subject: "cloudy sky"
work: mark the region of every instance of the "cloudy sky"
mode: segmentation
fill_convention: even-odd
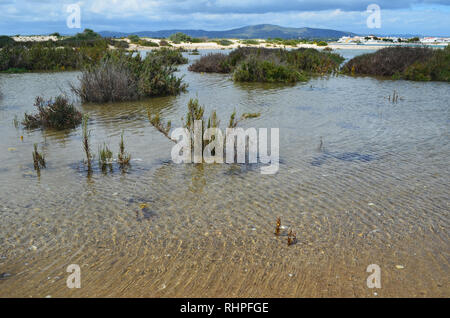
[[[43,34],[57,32],[64,34],[71,34],[81,30],[68,28],[66,21],[70,14],[67,10],[68,5],[78,3],[81,9],[81,29],[89,28],[99,31],[109,30],[126,32],[168,29],[190,29],[223,30],[255,24],[275,24],[288,27],[303,27],[326,28],[365,34],[410,34],[450,36],[450,0],[267,0],[93,0],[89,1],[59,0],[0,0],[0,34]],[[367,6],[373,3],[381,7],[381,29],[369,29],[366,22],[368,15]]]

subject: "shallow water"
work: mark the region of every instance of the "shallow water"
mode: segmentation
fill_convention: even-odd
[[[190,73],[186,65],[179,68],[189,86],[189,92],[176,97],[157,98],[138,102],[101,105],[78,105],[83,112],[89,112],[93,150],[105,142],[117,153],[121,130],[125,131],[126,148],[132,155],[132,168],[124,174],[117,168],[105,174],[97,170],[89,178],[82,163],[81,127],[63,132],[35,130],[29,131],[14,127],[13,118],[34,111],[33,102],[37,94],[48,98],[68,90],[68,81],[76,82],[78,73],[22,74],[0,74],[0,85],[3,95],[0,99],[0,266],[0,296],[42,297],[47,296],[216,296],[229,297],[242,296],[279,297],[320,296],[369,297],[431,296],[449,297],[449,217],[450,93],[449,84],[383,80],[366,77],[355,78],[343,76],[311,79],[308,83],[290,85],[234,83],[227,75]],[[257,165],[175,165],[170,160],[171,143],[148,124],[147,107],[179,127],[190,97],[198,97],[208,112],[216,108],[224,126],[232,112],[260,112],[262,117],[242,122],[243,127],[280,127],[280,165],[277,175],[262,175]],[[66,266],[77,263],[81,268],[81,289],[69,289],[66,285]],[[38,175],[33,169],[31,151],[36,142],[45,152],[48,167]],[[367,289],[368,264],[378,264],[381,268],[382,289]],[[286,241],[287,228],[297,232],[298,243],[288,247]],[[286,227],[278,238],[273,234],[277,216]],[[346,58],[368,51],[341,50]],[[396,90],[401,98],[395,105],[387,99]]]

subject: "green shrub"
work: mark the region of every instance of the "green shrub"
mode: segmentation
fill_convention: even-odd
[[[251,56],[245,61],[239,64],[239,66],[234,70],[233,78],[235,81],[246,82],[280,82],[291,83],[299,81],[307,81],[307,77],[291,67],[281,64],[276,61],[264,60],[258,58],[254,56]]]
[[[134,56],[132,52],[116,51],[111,51],[106,54],[99,63],[86,67],[83,71],[80,79],[81,87],[72,86],[72,90],[78,95],[83,102],[102,102],[134,100],[146,97],[159,96],[176,95],[186,90],[187,85],[183,83],[181,78],[177,78],[174,74],[176,68],[172,59],[172,53],[166,52],[162,52],[159,50],[148,53],[144,59],[138,54]]]
[[[246,45],[257,45],[261,43],[257,40],[252,39],[248,39],[246,40],[241,40],[240,43]]]
[[[315,44],[318,46],[327,46],[328,44],[328,43],[324,41],[320,41]]]
[[[169,47],[172,46],[170,43],[163,39],[164,40],[160,40],[159,45],[161,46],[165,46]]]
[[[188,59],[183,56],[182,53],[182,49],[169,49],[164,47],[158,50],[154,50],[152,53],[153,56],[161,58],[165,64],[178,65],[184,64],[188,63]]]
[[[135,35],[130,35],[127,37],[131,42],[132,43],[138,43],[140,39],[139,36]]]
[[[219,40],[215,40],[213,41],[219,45],[224,46],[228,46],[233,44],[233,42],[229,40],[225,39],[221,39]]]
[[[424,47],[392,47],[379,50],[377,52],[358,56],[347,62],[342,68],[342,72],[348,74],[357,74],[381,76],[389,76],[395,79],[405,79],[419,81],[450,81],[450,48],[440,49],[435,49]]]
[[[188,41],[191,43],[201,43],[205,42],[205,39],[199,38],[192,38]]]
[[[440,49],[434,50],[432,56],[428,59],[422,62],[418,61],[407,67],[402,76],[404,79],[418,81],[441,81],[450,82],[450,46],[448,46],[444,49]]]
[[[169,36],[169,40],[177,44],[181,43],[182,42],[191,42],[192,40],[193,39],[189,36],[181,32],[178,32]]]
[[[109,39],[108,43],[113,46],[120,49],[125,49],[129,48],[129,43],[127,41],[121,40]]]
[[[159,44],[155,42],[147,40],[144,40],[142,39],[138,41],[138,43],[140,46],[153,47],[159,47]]]
[[[299,48],[294,50],[288,51],[285,50],[281,51],[282,59],[299,70],[314,74],[325,74],[332,73],[339,70],[339,66],[344,60],[344,58],[338,54],[332,53],[325,51],[321,51],[311,48]]]
[[[40,43],[36,43],[29,47],[25,45],[19,44],[12,46],[7,46],[0,50],[0,71],[12,71],[16,70],[39,71],[63,71],[80,69],[84,64],[95,63],[104,55],[107,50],[108,46],[106,42],[93,46],[69,47],[55,47]]]
[[[230,52],[228,56],[223,54],[210,54],[202,57],[190,66],[189,70],[197,72],[211,72],[224,73],[235,72],[234,79],[240,81],[273,81],[290,82],[299,80],[303,81],[308,74],[322,74],[335,72],[339,69],[339,65],[344,60],[340,55],[332,53],[319,51],[315,49],[308,49],[302,48],[294,50],[276,49],[245,47],[241,47]],[[262,63],[266,61],[269,63]]]
[[[0,36],[0,48],[2,48],[6,46],[14,45],[15,43],[14,39],[8,36]]]
[[[41,97],[36,97],[34,106],[38,108],[38,113],[34,115],[30,115],[26,113],[22,124],[27,128],[36,128],[40,127],[45,128],[52,128],[60,130],[70,128],[74,128],[80,124],[82,120],[82,114],[76,108],[65,96],[60,95],[53,99],[46,101]]]

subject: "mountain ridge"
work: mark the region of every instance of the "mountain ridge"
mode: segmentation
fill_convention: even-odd
[[[129,35],[137,35],[143,37],[165,38],[174,33],[181,32],[193,37],[220,38],[238,38],[243,39],[258,38],[265,39],[269,38],[298,39],[330,39],[339,38],[343,36],[352,36],[357,34],[350,32],[328,29],[324,29],[303,27],[301,28],[285,27],[269,24],[260,24],[258,25],[252,25],[221,31],[208,31],[200,29],[178,29],[151,31],[126,32],[106,31],[98,32],[105,37],[125,37]]]

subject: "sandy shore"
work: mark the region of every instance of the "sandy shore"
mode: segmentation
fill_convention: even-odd
[[[260,43],[256,45],[241,44],[241,40],[235,39],[226,39],[233,43],[227,46],[220,45],[215,42],[189,43],[184,43],[176,44],[170,41],[165,40],[170,43],[173,47],[178,48],[183,48],[187,50],[211,50],[234,49],[240,46],[254,47],[275,48],[309,48],[322,49],[326,47],[322,46],[318,46],[314,44],[300,44],[296,46],[291,46],[279,45],[270,43],[266,43],[263,39],[259,39]],[[386,47],[388,46],[361,45],[351,44],[329,43],[327,47],[328,47],[334,50],[357,49],[361,49],[374,50]],[[128,39],[123,39],[129,42],[130,50],[145,50],[158,49],[158,47],[149,47],[141,46],[134,44],[130,43]],[[158,43],[162,40],[159,39],[149,38],[142,38],[142,39]]]
[[[188,43],[184,43],[176,44],[171,41],[167,40],[166,41],[176,48],[182,48],[188,50],[211,50],[234,49],[240,46],[274,48],[311,48],[322,49],[326,47],[310,44],[300,44],[296,46],[289,46],[267,43],[262,39],[257,39],[261,42],[256,45],[241,44],[242,40],[236,39],[226,39],[233,44],[226,46],[217,44],[216,42]],[[374,50],[382,48],[387,46],[360,45],[352,44],[330,43],[326,46],[334,50],[357,49],[361,49]],[[59,39],[55,36],[47,36],[41,35],[39,36],[19,36],[11,37],[16,41],[32,41],[39,42],[52,40],[55,41]],[[133,44],[129,39],[121,39],[129,43],[129,50],[148,50],[157,49],[160,47],[150,47]],[[142,37],[141,39],[150,41],[160,43],[161,39],[150,38]]]

